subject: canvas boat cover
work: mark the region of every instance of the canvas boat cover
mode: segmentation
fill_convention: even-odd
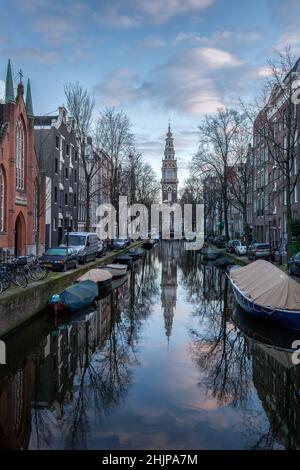
[[[60,302],[68,307],[72,310],[77,310],[90,304],[94,301],[98,294],[98,288],[96,284],[89,280],[77,283],[71,286],[65,290],[60,294]]]
[[[262,260],[258,260],[244,267],[232,270],[230,273],[230,277],[243,294],[253,302],[264,307],[270,307],[280,309],[295,311],[300,311],[300,284],[278,268],[269,262]]]
[[[78,279],[79,283],[81,281],[90,280],[96,283],[104,282],[108,281],[112,279],[112,275],[109,271],[102,269],[91,269],[80,277]]]

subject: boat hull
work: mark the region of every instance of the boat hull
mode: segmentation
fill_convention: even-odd
[[[292,311],[277,309],[273,309],[269,307],[263,307],[260,305],[254,303],[243,294],[235,285],[231,279],[231,284],[233,289],[234,295],[237,302],[243,310],[255,318],[264,320],[274,324],[275,325],[293,329],[300,330],[300,311]]]
[[[117,267],[117,264],[115,268],[113,265],[108,265],[110,266],[105,266],[104,270],[105,269],[108,270],[112,275],[114,280],[115,279],[124,276],[127,272],[128,267],[126,266],[128,265],[124,265],[124,267],[122,268]]]

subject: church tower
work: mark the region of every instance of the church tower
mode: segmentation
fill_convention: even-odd
[[[162,178],[161,182],[162,188],[162,202],[167,202],[170,204],[176,203],[177,201],[178,182],[177,175],[177,160],[175,159],[174,140],[172,135],[169,121],[168,130],[166,137],[166,141],[165,145],[164,158],[162,161]]]
[[[177,291],[177,258],[178,260],[177,246],[172,241],[171,243],[162,241],[161,249],[162,251],[162,260],[161,283],[161,304],[163,312],[164,320],[165,334],[169,345],[172,329],[175,311],[176,311]]]

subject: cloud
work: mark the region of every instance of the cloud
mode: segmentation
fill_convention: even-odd
[[[139,45],[140,47],[151,48],[160,48],[165,47],[167,46],[167,42],[161,38],[149,37],[140,42]]]
[[[49,51],[42,49],[28,46],[28,47],[23,46],[25,47],[13,48],[6,51],[6,55],[14,57],[20,57],[27,60],[47,64],[52,64],[57,62],[59,55],[57,51]]]
[[[226,30],[218,31],[214,32],[211,36],[202,36],[195,32],[179,32],[172,42],[173,47],[179,44],[186,43],[194,45],[200,45],[204,46],[217,47],[221,45],[223,47],[232,45],[243,44],[253,43],[262,40],[263,36],[262,32],[258,30],[252,30],[244,31],[239,29],[237,30]]]
[[[214,48],[194,48],[180,52],[165,64],[155,67],[143,80],[127,70],[119,70],[103,78],[97,86],[96,91],[107,104],[117,106],[122,106],[143,101],[149,102],[152,107],[158,107],[163,109],[195,114],[208,113],[214,112],[223,102],[223,94],[225,85],[222,81],[227,70],[240,67],[243,63],[238,57],[226,51]],[[237,76],[231,71],[232,81]]]
[[[270,76],[272,73],[272,71],[270,67],[268,66],[262,66],[257,69],[257,73],[259,77],[263,77],[264,78]]]
[[[95,17],[99,20],[120,27],[124,28],[141,26],[146,23],[159,24],[165,23],[173,17],[180,15],[197,12],[205,9],[212,5],[216,0],[153,0],[149,1],[133,0],[129,0],[125,2],[122,0],[114,0],[109,7],[103,7],[95,12]]]
[[[2,80],[0,80],[0,103],[3,103],[5,98],[5,82]]]
[[[106,106],[121,107],[129,103],[135,102],[139,99],[142,98],[143,92],[139,78],[126,69],[117,69],[105,75],[100,83],[95,88],[96,94],[100,95]]]
[[[75,34],[79,31],[80,27],[78,23],[70,19],[57,16],[48,16],[38,18],[34,20],[33,26],[33,30],[38,33],[42,36],[43,40],[52,45],[56,46],[60,46],[66,43],[73,42]]]

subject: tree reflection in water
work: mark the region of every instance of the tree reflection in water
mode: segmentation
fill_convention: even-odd
[[[34,415],[35,448],[45,448],[58,447],[53,442],[54,436],[60,435],[64,442],[64,447],[68,449],[85,449],[90,435],[91,412],[99,422],[124,400],[132,380],[132,369],[138,363],[136,354],[142,329],[150,314],[155,298],[159,294],[158,267],[155,263],[148,263],[145,259],[135,264],[130,274],[130,280],[106,298],[97,302],[97,308],[68,325],[61,325],[57,332],[52,332],[52,337],[63,338],[55,343],[60,345],[60,352],[57,348],[54,354],[62,362],[58,365],[63,368],[63,360],[67,361],[64,381],[49,398],[46,404],[41,402],[42,381],[46,371],[44,370],[45,358],[42,352],[40,356],[37,373]]]

